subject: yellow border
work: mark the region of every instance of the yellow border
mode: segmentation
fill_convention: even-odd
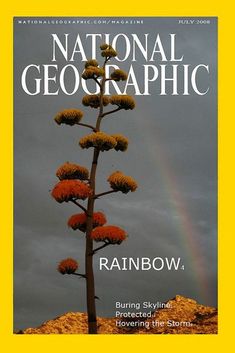
[[[232,195],[234,180],[234,174],[231,169],[233,163],[233,154],[229,159],[229,151],[231,154],[231,143],[234,139],[234,118],[229,111],[228,102],[232,101],[231,75],[234,66],[232,26],[234,22],[232,16],[231,1],[205,0],[189,1],[180,1],[174,0],[162,1],[146,0],[139,3],[135,0],[121,0],[110,2],[75,0],[67,2],[59,0],[34,2],[25,0],[13,1],[5,6],[5,11],[1,15],[1,37],[0,66],[2,81],[0,86],[1,92],[1,103],[5,110],[1,113],[0,136],[1,166],[0,176],[2,188],[1,197],[0,248],[0,276],[1,280],[0,301],[0,339],[6,346],[7,351],[24,352],[58,352],[85,349],[89,351],[102,352],[109,351],[113,352],[126,351],[159,350],[166,352],[203,352],[220,351],[226,349],[224,345],[233,339],[233,298],[230,283],[234,280],[231,272],[231,282],[229,268],[233,269],[232,262],[232,244],[233,232],[227,220],[232,218],[232,212],[234,208]],[[219,252],[219,335],[145,335],[122,336],[118,335],[108,336],[68,335],[12,335],[12,328],[13,314],[12,301],[13,292],[12,279],[13,268],[12,263],[13,250],[12,225],[13,187],[12,189],[13,137],[12,129],[13,125],[12,83],[13,79],[12,64],[12,20],[14,16],[100,16],[219,16],[219,145],[220,149],[219,162]]]

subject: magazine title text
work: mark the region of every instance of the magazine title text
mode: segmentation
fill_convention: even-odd
[[[114,69],[125,69],[128,75],[127,80],[119,85],[113,80],[107,80],[105,88],[105,95],[130,93],[141,96],[156,94],[161,96],[168,95],[190,95],[195,94],[203,96],[209,92],[210,70],[208,63],[201,62],[194,64],[187,62],[187,55],[177,50],[177,36],[173,32],[163,38],[160,34],[154,35],[147,33],[141,35],[120,33],[115,35],[94,33],[72,36],[68,33],[61,35],[52,32],[50,36],[51,62],[42,64],[30,63],[23,70],[21,76],[21,84],[25,93],[29,95],[56,95],[60,94],[75,95],[81,90],[87,94],[96,94],[99,90],[98,83],[92,80],[84,80],[81,76],[84,69],[84,63],[90,58],[97,59],[102,67],[99,45],[105,43],[110,44],[117,50],[118,54],[113,60],[107,63],[105,69],[108,78]]]

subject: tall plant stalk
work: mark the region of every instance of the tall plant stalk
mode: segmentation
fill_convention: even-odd
[[[127,138],[120,134],[112,135],[107,135],[100,130],[102,120],[104,117],[117,112],[122,109],[133,109],[135,105],[133,98],[129,96],[112,96],[109,98],[104,95],[106,82],[110,80],[118,81],[124,80],[128,77],[124,71],[117,69],[111,74],[110,78],[106,78],[105,69],[107,62],[118,54],[108,43],[101,46],[101,54],[105,59],[102,67],[99,68],[97,60],[90,60],[86,62],[84,72],[82,76],[85,80],[90,79],[94,80],[100,89],[98,95],[88,95],[83,98],[83,104],[92,108],[99,108],[95,126],[79,122],[83,116],[82,111],[75,109],[70,109],[62,111],[55,117],[55,121],[59,124],[75,125],[76,124],[91,129],[93,133],[84,137],[80,141],[80,147],[85,148],[94,147],[92,163],[89,173],[86,168],[75,164],[67,163],[59,168],[56,175],[60,178],[60,182],[53,188],[52,195],[58,202],[71,201],[83,211],[83,213],[74,215],[68,220],[68,225],[75,230],[78,229],[86,234],[85,263],[85,274],[77,273],[78,263],[73,259],[69,258],[61,261],[58,267],[58,271],[63,274],[72,274],[80,276],[86,280],[86,290],[88,325],[88,334],[97,334],[96,297],[93,264],[93,257],[97,252],[109,245],[120,244],[125,240],[127,235],[125,231],[116,226],[103,226],[107,222],[104,214],[94,212],[95,201],[101,197],[119,191],[125,193],[136,190],[137,185],[133,178],[129,177],[118,171],[110,175],[108,179],[111,189],[102,193],[96,194],[96,174],[100,152],[107,151],[111,149],[118,151],[126,151],[128,144]],[[104,112],[104,106],[111,104],[118,106],[115,109]],[[103,243],[104,244],[94,249],[93,244],[94,241]],[[84,200],[87,199],[87,207],[83,207],[78,200]]]

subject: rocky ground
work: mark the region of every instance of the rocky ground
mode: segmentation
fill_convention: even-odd
[[[152,313],[152,317],[144,321],[144,319],[135,320],[131,319],[126,320],[122,320],[124,327],[117,327],[116,322],[117,318],[98,318],[98,333],[101,334],[217,334],[217,310],[214,308],[201,305],[194,300],[177,295],[174,299],[167,301],[169,308],[160,309]],[[70,312],[51,320],[47,321],[37,328],[27,328],[26,330],[17,332],[23,334],[87,334],[87,315],[84,313],[74,312]]]

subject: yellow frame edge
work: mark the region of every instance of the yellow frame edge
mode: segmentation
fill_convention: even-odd
[[[233,63],[232,26],[233,21],[232,10],[228,7],[231,2],[207,1],[198,0],[196,4],[185,0],[178,2],[170,0],[166,3],[157,3],[152,0],[147,0],[138,5],[136,1],[119,0],[117,4],[74,1],[67,2],[42,0],[39,4],[24,0],[20,2],[14,1],[6,5],[1,17],[2,48],[0,58],[1,63],[0,68],[3,82],[0,88],[3,108],[1,119],[0,138],[0,143],[2,162],[2,169],[0,174],[3,200],[1,206],[0,239],[1,243],[0,250],[0,270],[2,287],[0,293],[0,333],[1,341],[9,351],[25,352],[54,351],[60,352],[71,349],[83,349],[90,350],[95,349],[97,353],[106,351],[119,352],[120,350],[143,351],[148,349],[161,350],[165,352],[194,352],[221,351],[226,343],[233,338],[232,332],[233,328],[233,300],[230,287],[232,263],[232,241],[234,244],[232,225],[227,223],[232,217],[233,198],[231,185],[234,179],[234,172],[231,167],[232,163],[231,158],[234,123],[229,108],[232,92],[230,74]],[[13,215],[13,94],[13,16],[105,16],[217,16],[219,20],[219,139],[219,335],[100,335],[96,336],[80,335],[13,335],[13,316]]]

